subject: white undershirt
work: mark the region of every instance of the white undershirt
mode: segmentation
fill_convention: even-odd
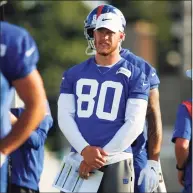
[[[107,145],[103,148],[109,155],[107,158],[107,165],[121,161],[132,157],[132,153],[122,152],[127,149],[142,132],[145,121],[145,118],[147,106],[147,101],[143,99],[128,99],[127,102],[125,116],[125,122],[121,128],[117,132]],[[71,153],[71,155],[79,157],[80,160],[82,160],[82,156],[80,155],[82,151],[85,147],[89,145],[86,140],[82,136],[74,119],[75,113],[75,96],[72,94],[65,94],[61,93],[59,97],[58,104],[58,123],[61,130],[71,145],[75,148],[78,153]]]
[[[116,63],[111,65],[105,65],[107,66],[96,64],[98,68],[99,67],[105,67],[110,68],[114,66],[115,64],[116,66]]]

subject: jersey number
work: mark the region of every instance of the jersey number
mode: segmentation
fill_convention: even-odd
[[[96,116],[101,119],[104,119],[112,121],[116,119],[118,113],[121,96],[123,88],[122,84],[118,82],[108,81],[106,81],[101,84],[101,88],[99,92],[99,96],[97,105],[96,110]],[[95,103],[94,96],[95,98],[98,92],[99,82],[98,84],[97,80],[91,79],[81,79],[77,81],[76,89],[76,93],[78,97],[77,104],[77,113],[78,117],[88,118],[89,117],[93,114]],[[115,89],[112,103],[111,110],[110,112],[104,112],[104,107],[106,99],[106,96],[108,88],[111,88]],[[90,93],[88,94],[84,94],[82,93],[84,85],[85,86],[90,86]],[[82,105],[83,101],[88,103],[87,109],[85,110],[82,109]]]

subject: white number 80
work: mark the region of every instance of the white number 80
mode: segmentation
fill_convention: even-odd
[[[101,88],[99,92],[98,105],[97,103],[96,114],[97,118],[113,121],[117,118],[121,96],[123,88],[122,84],[118,82],[108,81],[106,81],[101,84]],[[77,104],[77,113],[78,117],[87,118],[91,116],[93,114],[95,102],[94,97],[96,97],[98,90],[99,82],[98,84],[97,80],[91,79],[79,79],[77,82],[76,89],[76,93],[78,97]],[[110,113],[108,112],[104,112],[104,108],[106,97],[108,87],[109,88],[114,88],[115,90],[111,109]],[[90,93],[88,94],[84,94],[82,93],[83,89],[83,86],[90,86]],[[88,106],[86,110],[82,110],[82,102],[88,102]]]

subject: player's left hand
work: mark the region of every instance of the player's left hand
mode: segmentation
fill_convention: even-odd
[[[178,180],[181,185],[184,186],[184,171],[179,171],[178,169]]]
[[[80,177],[84,179],[88,179],[88,178],[93,170],[93,168],[91,167],[83,160],[80,165],[79,169],[79,173]]]
[[[141,184],[144,179],[145,183],[145,192],[152,192],[156,190],[159,184],[159,162],[154,160],[148,160],[147,163],[146,167],[140,172],[140,175],[138,181],[138,185],[142,185]]]

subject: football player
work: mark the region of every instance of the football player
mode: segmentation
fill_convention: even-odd
[[[46,112],[46,107],[45,103],[46,97],[41,77],[36,69],[36,65],[39,57],[37,47],[33,39],[28,32],[24,29],[17,26],[4,21],[0,21],[1,30],[0,33],[0,73],[1,83],[0,81],[1,88],[0,92],[1,96],[0,105],[1,110],[0,121],[1,125],[0,130],[0,180],[1,185],[0,188],[0,192],[6,192],[7,186],[7,155],[14,151],[18,147],[25,142],[25,140],[29,137],[31,133],[38,125],[43,118]],[[26,107],[22,115],[12,129],[11,128],[10,117],[9,113],[12,96],[12,89],[14,86],[16,90],[20,97],[24,102]],[[0,5],[4,4],[0,2]]]
[[[178,107],[178,109],[172,138],[172,142],[175,143],[175,152],[177,164],[176,163],[176,168],[178,171],[178,181],[183,187],[183,193],[191,193],[192,191],[192,98],[187,99],[189,100],[184,100]],[[187,70],[186,75],[193,80],[192,75],[192,70]]]
[[[151,192],[157,188],[159,181],[159,161],[158,163],[162,139],[162,126],[160,109],[159,100],[159,92],[158,87],[160,82],[155,69],[146,61],[140,57],[136,55],[129,50],[121,48],[121,44],[124,39],[122,39],[120,43],[120,55],[125,59],[141,69],[146,75],[150,83],[150,94],[147,113],[146,122],[143,132],[132,145],[132,149],[134,157],[135,179],[135,192]],[[94,40],[94,30],[96,26],[97,15],[100,9],[101,14],[108,13],[110,10],[119,14],[121,18],[123,27],[126,23],[125,18],[121,12],[113,6],[109,5],[102,5],[97,7],[90,12],[85,20],[84,24],[84,33],[85,37],[88,42],[88,46],[85,52],[88,55],[96,55],[96,50]],[[140,180],[138,179],[141,174]]]
[[[98,192],[134,192],[133,162],[133,156],[131,152],[131,145],[143,130],[143,126],[145,121],[149,91],[149,84],[144,73],[140,69],[121,57],[119,51],[120,44],[125,37],[124,31],[125,27],[122,24],[122,19],[116,11],[111,9],[106,13],[102,14],[102,9],[99,8],[97,12],[97,21],[94,33],[96,51],[96,55],[64,72],[60,90],[60,95],[58,101],[58,122],[61,130],[71,144],[74,154],[69,155],[82,157],[83,159],[80,165],[79,173],[82,178],[87,178],[92,170],[97,169],[101,170],[104,174]]]

